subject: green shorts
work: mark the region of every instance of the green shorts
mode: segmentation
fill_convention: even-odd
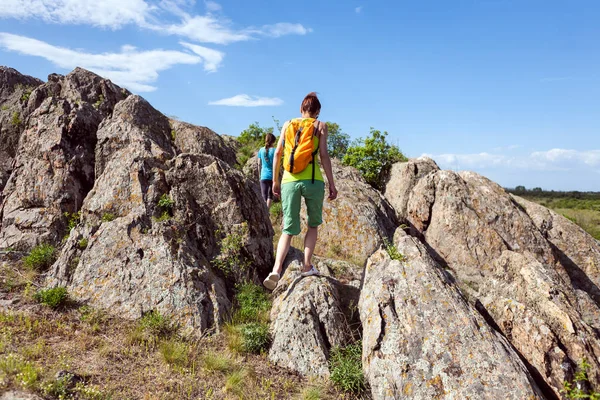
[[[324,181],[319,181],[301,180],[299,181],[288,182],[281,185],[281,199],[283,211],[283,233],[291,235],[297,235],[301,232],[300,225],[300,220],[301,198],[304,197],[308,215],[308,227],[318,227],[322,222],[322,210],[324,198]]]

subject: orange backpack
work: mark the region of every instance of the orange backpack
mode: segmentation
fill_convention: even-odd
[[[290,121],[285,131],[284,142],[284,160],[283,165],[285,170],[291,173],[298,173],[306,169],[309,164],[312,163],[312,180],[314,184],[315,166],[315,157],[319,150],[319,148],[313,151],[314,145],[313,139],[316,133],[315,123],[316,119],[312,118],[298,118]]]

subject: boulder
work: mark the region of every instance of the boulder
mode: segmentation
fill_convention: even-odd
[[[185,153],[208,154],[212,155],[222,160],[233,167],[236,165],[236,149],[229,143],[213,131],[208,128],[194,125],[179,121],[171,120],[171,133],[173,137],[175,145],[180,152]]]
[[[425,246],[399,229],[394,240],[397,250],[405,256],[404,260],[393,260],[382,249],[369,258],[359,304],[360,315],[363,326],[363,368],[370,385],[374,399],[396,399],[400,398],[423,399],[499,399],[544,398],[516,352],[504,338],[487,324],[480,314],[465,301],[460,292],[442,269],[429,255]]]
[[[269,353],[269,360],[275,364],[298,372],[306,376],[328,377],[330,373],[327,362],[330,349],[335,346],[343,346],[351,342],[352,336],[339,290],[343,285],[338,281],[326,275],[322,276],[300,277],[302,253],[293,249],[285,260],[285,271],[274,293],[275,298],[271,314],[271,329],[273,341]]]
[[[48,83],[38,87],[30,94],[27,107],[29,116],[23,122],[25,129],[21,135],[12,173],[3,191],[4,200],[0,212],[2,227],[0,234],[0,247],[29,248],[41,242],[59,243],[65,234],[67,223],[66,213],[76,213],[94,182],[94,149],[96,142],[96,132],[103,117],[111,113],[115,103],[126,96],[127,92],[91,72],[79,68],[64,77],[50,75]]]
[[[432,171],[411,184],[403,185],[409,193],[387,192],[386,195],[392,204],[404,204],[399,199],[407,199],[405,211],[398,216],[406,220],[411,227],[412,233],[420,237],[436,260],[451,271],[463,291],[479,309],[510,341],[527,362],[531,372],[545,392],[554,391],[554,396],[559,396],[565,380],[572,380],[578,363],[585,357],[591,364],[590,375],[593,381],[600,382],[600,334],[584,320],[583,315],[596,315],[599,304],[594,301],[594,289],[592,285],[575,286],[571,277],[576,270],[582,283],[593,280],[581,268],[566,264],[547,237],[519,204],[498,185],[477,174],[470,172]],[[515,335],[511,332],[516,325],[528,332]],[[545,295],[549,301],[541,302]],[[587,306],[591,311],[581,311]],[[409,161],[407,168],[416,161]],[[585,297],[588,302],[580,302]]]
[[[81,209],[81,222],[71,233],[59,258],[49,273],[48,286],[65,285],[74,298],[128,318],[137,318],[147,311],[156,310],[171,317],[181,325],[202,330],[217,328],[230,309],[228,291],[237,275],[228,275],[233,271],[250,278],[264,274],[272,265],[272,229],[269,224],[266,209],[254,205],[259,201],[249,181],[223,161],[213,156],[204,154],[176,154],[168,120],[139,96],[130,96],[115,107],[112,117],[104,119],[97,132],[96,161],[96,180]],[[239,248],[234,249],[240,265],[229,265],[232,271],[215,269],[213,262],[220,254],[219,241],[229,235],[236,235]]]

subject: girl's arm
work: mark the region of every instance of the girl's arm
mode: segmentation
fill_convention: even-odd
[[[335,186],[332,170],[330,157],[328,153],[327,146],[327,139],[328,135],[327,124],[319,122],[318,124],[321,129],[321,134],[319,140],[319,153],[324,170],[328,181],[329,187],[329,193],[328,200],[335,200],[337,197],[337,190]]]
[[[288,123],[287,121],[283,127],[280,135],[274,155],[273,172],[273,184],[272,191],[275,196],[280,197],[280,191],[281,193],[279,178],[280,176],[281,160],[283,153],[283,145],[285,133]]]

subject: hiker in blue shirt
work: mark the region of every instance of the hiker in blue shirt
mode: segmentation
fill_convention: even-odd
[[[266,202],[269,209],[270,209],[272,203],[273,197],[272,187],[273,183],[273,162],[275,150],[273,146],[276,138],[272,133],[267,133],[265,139],[265,146],[260,149],[258,153],[261,192],[263,198]]]

